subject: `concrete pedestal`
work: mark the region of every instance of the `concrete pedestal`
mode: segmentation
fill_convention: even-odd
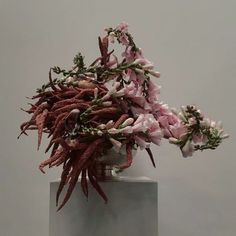
[[[157,182],[151,180],[146,178],[120,178],[122,177],[110,181],[100,182],[102,187],[109,199],[108,204],[105,204],[103,200],[91,186],[89,189],[89,197],[88,202],[83,194],[78,183],[70,199],[63,209],[58,212],[55,204],[56,192],[59,185],[58,181],[50,183],[50,236],[158,236],[157,217]]]

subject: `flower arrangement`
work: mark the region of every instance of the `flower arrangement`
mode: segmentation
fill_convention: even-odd
[[[154,70],[153,63],[146,59],[142,51],[135,43],[126,23],[121,23],[115,28],[105,29],[106,34],[103,38],[99,38],[99,47],[101,54],[92,64],[86,66],[82,54],[78,53],[73,60],[74,66],[69,70],[54,67],[49,70],[49,82],[43,85],[32,98],[35,102],[30,104],[30,108],[24,111],[31,114],[31,119],[21,125],[21,134],[25,134],[29,130],[38,130],[38,149],[40,145],[43,133],[47,134],[50,139],[46,152],[51,149],[50,157],[39,165],[39,169],[44,173],[44,167],[63,166],[60,183],[56,198],[57,205],[64,186],[69,185],[64,198],[60,204],[58,210],[64,206],[70,197],[79,177],[81,176],[81,187],[86,197],[88,197],[88,182],[92,185],[107,203],[107,196],[99,185],[95,167],[98,160],[112,148],[119,152],[122,148],[126,150],[126,161],[120,165],[114,166],[118,172],[132,165],[132,151],[139,148],[146,150],[149,155],[153,165],[156,166],[150,147],[151,142],[159,146],[162,139],[168,139],[170,143],[179,147],[184,157],[191,156],[196,150],[215,149],[228,135],[223,133],[222,124],[206,118],[199,109],[192,105],[182,106],[179,112],[174,109],[169,109],[168,105],[159,100],[160,88],[150,78],[160,78],[160,73]],[[116,41],[124,47],[124,51],[120,60],[109,47],[109,43],[114,44]],[[52,77],[53,72],[56,76]]]

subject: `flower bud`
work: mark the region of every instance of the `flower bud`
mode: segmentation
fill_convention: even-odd
[[[115,33],[113,31],[109,33],[109,38],[111,43],[115,43]]]
[[[114,88],[116,89],[120,86],[120,82],[115,82],[113,85]]]
[[[97,128],[102,130],[106,128],[106,125],[105,124],[101,124],[97,126]]]
[[[104,133],[100,130],[98,130],[97,133],[98,136],[102,136],[103,134]]]
[[[222,121],[218,121],[216,125],[218,128],[218,129],[222,129],[223,128],[223,124]]]
[[[158,78],[160,77],[160,72],[151,70],[149,70],[149,73],[155,77]]]
[[[112,105],[112,101],[106,101],[102,103],[103,106],[107,107]]]
[[[215,121],[211,121],[210,124],[211,127],[214,128],[216,127],[216,122]]]
[[[142,58],[139,58],[135,60],[135,62],[134,60],[132,64],[136,65],[137,64],[141,64],[143,60]]]
[[[108,133],[111,134],[116,134],[120,132],[120,130],[115,128],[112,128],[108,130]]]
[[[97,86],[95,84],[90,81],[86,80],[87,79],[83,79],[78,82],[78,86],[81,88],[83,88],[87,89],[88,88],[89,89],[93,89]]]
[[[80,113],[80,110],[78,109],[74,109],[69,113],[73,114],[71,113],[75,114]]]
[[[97,99],[98,94],[98,90],[97,86],[94,90],[94,99]]]
[[[210,125],[210,119],[208,118],[204,118],[203,121],[200,121],[201,126],[204,127],[209,127]]]
[[[229,138],[229,134],[225,134],[220,137],[223,139]]]
[[[179,142],[179,140],[173,137],[170,137],[169,139],[169,143],[174,144],[178,144]]]
[[[111,120],[109,121],[108,121],[106,125],[106,129],[109,129],[113,127],[114,123],[114,122],[115,121]]]
[[[103,101],[105,101],[109,99],[111,95],[109,93],[108,91],[108,93],[104,95],[101,99]]]
[[[188,120],[190,125],[195,125],[197,123],[196,119],[192,117],[193,118],[191,118]]]
[[[113,94],[114,97],[121,97],[125,95],[125,89],[124,88],[118,91]]]
[[[73,82],[72,83],[73,86],[78,86],[79,84],[79,82],[77,81],[75,81]]]
[[[136,68],[134,69],[135,71],[136,72],[140,74],[144,74],[144,71],[141,69]]]
[[[146,70],[152,70],[154,67],[154,65],[150,63],[149,64],[143,65],[142,68]]]
[[[66,82],[69,83],[73,82],[74,80],[74,78],[70,76],[71,77],[66,78]]]
[[[184,157],[192,156],[194,149],[194,147],[190,140],[188,140],[183,147],[182,150],[181,150]]]
[[[122,126],[125,127],[132,124],[134,121],[134,119],[133,118],[129,118],[127,119],[123,122]]]
[[[127,126],[125,127],[121,129],[120,128],[120,132],[125,134],[129,134],[133,133],[133,130],[131,126]]]

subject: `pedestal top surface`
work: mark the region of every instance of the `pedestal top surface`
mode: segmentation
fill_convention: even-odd
[[[116,176],[109,178],[103,181],[100,182],[117,182],[115,181],[124,182],[136,182],[153,183],[157,183],[157,181],[144,176],[135,177],[127,176]],[[50,183],[56,183],[60,182],[60,179],[56,179],[58,180],[51,181]]]

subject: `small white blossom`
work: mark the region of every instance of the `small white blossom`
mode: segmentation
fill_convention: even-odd
[[[67,78],[66,77],[66,82],[69,83],[73,82],[74,80],[75,79],[71,76]]]
[[[97,135],[102,136],[103,134],[104,133],[100,130],[98,130],[97,133]]]
[[[106,128],[106,125],[105,124],[101,124],[97,126],[97,128],[102,130]]]
[[[210,124],[210,125],[212,128],[216,128],[216,122],[215,121],[211,121]]]
[[[188,121],[190,125],[195,125],[197,123],[196,119],[192,117],[191,119],[190,117]]]
[[[109,33],[109,38],[111,43],[115,43],[115,33],[113,31]]]
[[[106,101],[102,103],[103,106],[107,107],[112,105],[112,101]]]
[[[210,126],[210,122],[211,123],[209,118],[204,118],[203,121],[200,122],[200,124],[202,127],[206,127],[206,128]]]

